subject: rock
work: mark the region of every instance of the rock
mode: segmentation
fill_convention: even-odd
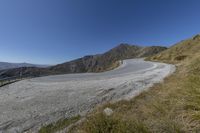
[[[103,113],[107,116],[111,116],[113,114],[113,110],[107,107],[107,108],[104,109]]]

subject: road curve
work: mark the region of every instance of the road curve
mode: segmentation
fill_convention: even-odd
[[[58,120],[59,119],[65,117],[70,117],[79,114],[84,115],[87,111],[91,110],[94,106],[100,103],[113,100],[128,99],[136,95],[145,89],[151,86],[155,83],[162,81],[163,78],[172,73],[176,68],[172,65],[162,63],[148,62],[144,61],[141,59],[130,59],[128,60],[124,60],[121,66],[113,70],[107,72],[99,73],[68,74],[64,75],[49,76],[25,80],[14,83],[0,88],[0,133],[8,133],[23,132],[29,130],[32,132],[37,132],[38,128],[43,124],[48,124]]]

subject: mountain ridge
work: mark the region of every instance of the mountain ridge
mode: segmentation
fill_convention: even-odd
[[[120,60],[132,58],[139,58],[151,55],[156,54],[161,51],[166,50],[166,47],[155,46],[147,47],[142,47],[135,45],[131,45],[123,43],[119,45],[102,54],[95,55],[85,56],[81,58],[73,60],[69,62],[65,62],[65,63],[54,66],[49,69],[56,71],[57,71],[65,69],[64,72],[73,72],[71,73],[78,72],[100,72],[112,69],[117,66],[119,65],[118,62]],[[73,66],[71,69],[69,68],[72,66]],[[82,68],[80,71],[79,68]]]
[[[156,54],[162,51],[167,49],[166,47],[158,46],[143,47],[135,45],[130,45],[125,43],[121,43],[121,44],[117,46],[102,54],[90,55],[89,55],[67,62],[46,68],[29,67],[25,67],[12,69],[7,70],[4,72],[0,71],[1,75],[0,74],[0,78],[10,77],[19,75],[19,73],[22,73],[22,75],[39,76],[49,75],[58,74],[79,73],[92,72],[101,72],[113,69],[120,65],[119,61],[122,60],[132,58],[141,58]]]
[[[168,49],[157,54],[150,57],[149,58],[150,60],[161,61],[159,60],[170,63],[175,63],[186,60],[186,59],[190,60],[195,54],[199,54],[200,50],[200,34],[198,34],[190,38],[179,42],[172,46]]]
[[[6,69],[10,69],[24,67],[35,67],[44,68],[50,66],[48,65],[42,65],[38,64],[24,63],[15,63],[5,62],[1,61],[3,62],[0,61],[0,70]]]

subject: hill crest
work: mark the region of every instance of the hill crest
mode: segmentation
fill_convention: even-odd
[[[79,73],[90,72],[100,72],[110,70],[115,68],[120,65],[119,61],[122,60],[132,58],[140,58],[145,57],[156,54],[168,48],[159,46],[144,47],[140,47],[140,46],[125,44],[123,43],[102,54],[84,56],[84,57],[80,58],[67,62],[53,66],[47,68],[27,67],[11,69],[7,70],[3,72],[0,71],[1,74],[0,77],[7,77],[18,76],[20,72],[22,75],[39,76],[57,74]]]

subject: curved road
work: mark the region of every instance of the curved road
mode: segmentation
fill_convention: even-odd
[[[128,59],[130,60],[125,60],[121,66],[111,71],[100,73],[69,74],[43,77],[20,81],[0,88],[0,132],[7,133],[21,132],[29,130],[33,132],[37,131],[39,127],[43,124],[47,124],[56,121],[61,118],[66,117],[70,117],[79,114],[83,115],[92,109],[96,105],[100,103],[113,100],[128,99],[136,95],[140,92],[149,87],[154,83],[160,82],[164,78],[175,70],[175,66],[163,63],[147,62],[140,59]]]

